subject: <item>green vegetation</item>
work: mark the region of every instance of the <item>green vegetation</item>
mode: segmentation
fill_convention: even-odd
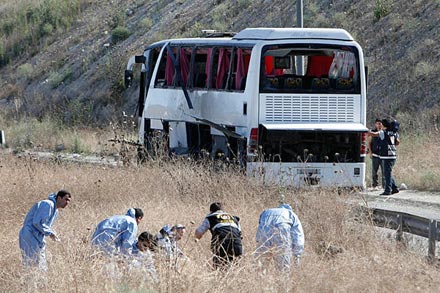
[[[27,63],[20,65],[17,70],[18,76],[19,78],[23,78],[27,79],[32,77],[33,71],[33,67],[31,64]]]
[[[145,18],[141,20],[138,25],[138,29],[141,30],[141,33],[145,33],[144,32],[149,30],[153,25],[153,21],[149,18]]]
[[[12,2],[5,6],[0,12],[0,37],[3,41],[0,45],[0,67],[8,64],[16,58],[24,54],[37,52],[39,47],[49,39],[54,40],[51,36],[60,34],[69,29],[75,22],[78,16],[89,1],[85,0],[24,0],[22,1]]]
[[[131,33],[129,29],[125,27],[121,26],[117,26],[112,32],[112,41],[113,43],[117,43],[126,39],[131,35]]]
[[[57,72],[55,71],[51,72],[48,78],[48,82],[49,82],[52,88],[56,88],[62,84],[62,83],[67,82],[72,75],[72,71],[69,69],[64,72]]]
[[[391,13],[391,4],[390,0],[376,0],[376,4],[374,12],[375,20],[377,21]]]

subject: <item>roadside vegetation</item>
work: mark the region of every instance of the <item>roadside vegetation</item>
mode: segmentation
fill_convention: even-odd
[[[84,0],[21,0],[19,1],[7,1],[0,6],[0,36],[2,40],[2,44],[0,44],[0,67],[4,66],[17,59],[25,55],[29,56],[37,53],[53,42],[55,37],[63,34],[76,24],[76,19],[87,6],[90,1]]]
[[[440,272],[416,252],[397,245],[392,236],[378,234],[368,219],[355,219],[347,199],[351,194],[327,190],[300,190],[263,186],[236,172],[213,172],[210,163],[196,164],[186,160],[173,162],[158,161],[139,167],[113,168],[35,160],[27,156],[19,158],[8,154],[0,154],[0,184],[2,188],[0,203],[7,213],[0,213],[2,240],[0,244],[0,263],[2,267],[0,291],[17,292],[63,292],[67,290],[82,292],[98,291],[113,292],[224,292],[228,291],[241,292],[380,292],[400,291],[405,292],[436,292],[440,284]],[[176,272],[156,257],[156,263],[159,273],[159,282],[155,284],[144,280],[142,273],[127,273],[123,267],[111,274],[106,269],[106,260],[91,257],[90,238],[97,223],[104,218],[114,214],[124,214],[129,207],[141,207],[146,215],[140,224],[139,230],[155,233],[166,223],[181,223],[187,226],[187,234],[180,244],[190,260],[182,265]],[[289,280],[276,273],[272,267],[260,267],[253,257],[259,215],[264,208],[277,205],[280,193],[284,194],[300,217],[306,234],[306,248],[299,269],[295,270]],[[46,277],[42,278],[22,269],[17,237],[24,216],[34,202],[63,187],[72,192],[73,200],[70,206],[61,212],[55,228],[62,240],[58,243],[47,240],[49,271]],[[245,254],[238,264],[225,274],[213,271],[210,267],[209,234],[196,244],[191,235],[207,213],[209,204],[217,200],[222,201],[228,211],[241,217]]]
[[[16,120],[7,120],[0,116],[0,124],[5,132],[6,142],[5,147],[18,152],[26,150],[35,151],[46,151],[85,154],[94,154],[98,156],[115,155],[121,156],[134,163],[136,162],[136,148],[120,142],[137,142],[137,126],[133,117],[124,114],[120,119],[113,122],[102,128],[80,127],[65,122],[57,117],[47,116],[40,120],[33,118],[23,117]],[[432,191],[440,191],[440,166],[437,159],[437,155],[440,151],[440,139],[439,135],[440,121],[438,109],[432,108],[422,116],[415,117],[408,113],[401,113],[396,117],[401,124],[400,134],[401,138],[401,144],[398,148],[398,158],[394,170],[394,174],[398,184],[405,183],[409,189]],[[368,187],[371,183],[371,162],[367,155],[367,169],[366,174]],[[369,123],[370,128],[374,123]]]
[[[333,190],[301,190],[262,185],[234,170],[222,171],[210,162],[185,160],[152,160],[141,166],[136,165],[136,148],[115,141],[136,141],[136,126],[129,114],[120,118],[122,110],[132,113],[137,99],[135,78],[133,88],[126,90],[122,87],[123,69],[128,56],[139,52],[149,43],[165,38],[196,36],[202,28],[237,31],[249,26],[290,26],[294,23],[295,3],[278,0],[270,1],[226,0],[222,1],[68,0],[7,0],[0,3],[0,130],[4,130],[7,144],[0,148],[0,204],[5,212],[0,213],[2,240],[0,244],[0,291],[15,292],[55,291],[154,292],[279,292],[283,291],[306,292],[437,292],[440,285],[440,271],[417,253],[395,243],[392,235],[379,235],[368,219],[356,219],[346,199],[354,195]],[[440,5],[437,0],[407,2],[394,0],[342,1],[305,1],[305,27],[339,27],[347,29],[360,42],[369,61],[368,125],[372,127],[374,118],[396,117],[401,124],[401,141],[394,173],[398,184],[405,183],[409,189],[440,191],[440,165],[437,158],[440,151],[440,109],[437,105],[440,68],[433,65],[439,62],[439,33],[436,18]],[[141,207],[146,215],[138,231],[156,232],[165,224],[181,223],[187,226],[188,234],[181,244],[190,260],[176,272],[157,259],[160,281],[156,284],[142,280],[143,275],[122,273],[122,277],[107,273],[104,260],[91,258],[90,237],[98,221],[113,214],[124,214],[129,207]],[[270,267],[260,268],[252,256],[259,214],[265,208],[276,205],[282,192],[302,220],[306,236],[306,249],[300,268],[294,271],[290,280],[283,279]],[[73,195],[72,205],[62,211],[55,227],[61,237],[62,243],[47,242],[49,271],[45,279],[22,269],[17,238],[25,214],[36,201],[61,188],[69,189]],[[207,213],[209,204],[216,199],[224,202],[226,210],[241,217],[245,255],[226,275],[210,270],[209,235],[195,244],[192,237],[195,228]],[[118,154],[124,161],[124,167],[94,166],[83,164],[36,160],[23,151],[42,151],[105,155]],[[367,169],[367,185],[371,180],[371,171]]]

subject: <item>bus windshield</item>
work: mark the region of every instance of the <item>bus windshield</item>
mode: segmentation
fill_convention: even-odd
[[[270,45],[263,47],[261,62],[260,83],[260,92],[265,93],[313,93],[360,94],[359,61],[359,56],[358,51],[355,47],[313,44],[304,45],[292,44],[290,45]],[[301,59],[303,66],[300,66]]]

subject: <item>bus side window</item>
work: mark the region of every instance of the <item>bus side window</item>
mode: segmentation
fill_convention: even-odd
[[[155,83],[155,87],[164,87],[166,84],[166,77],[167,59],[167,51],[165,50],[160,60],[160,62],[158,70],[156,77]]]
[[[195,88],[205,88],[207,84],[207,79],[208,77],[206,71],[208,59],[208,49],[204,48],[197,48],[195,57],[194,66],[193,84]]]
[[[219,57],[219,49],[217,48],[212,48],[211,53],[210,51],[211,57],[211,65],[209,71],[206,72],[209,73],[210,79],[209,84],[209,88],[212,89],[217,89],[218,70],[219,64],[218,65]]]
[[[237,67],[235,79],[235,90],[244,91],[246,86],[246,82],[247,74],[249,66],[250,58],[250,54],[251,50],[239,48],[237,50]]]
[[[156,48],[152,50],[151,49],[150,54],[148,59],[147,70],[147,83],[149,86],[151,79],[156,63],[158,62],[158,58],[160,54],[160,49],[162,48]],[[160,72],[160,69],[159,70]]]
[[[182,81],[185,86],[188,85],[188,79],[190,72],[190,62],[192,49],[190,48],[185,48],[181,47],[179,51],[179,58],[178,56]]]
[[[229,53],[227,48],[221,48],[218,50],[219,54],[218,55],[217,70],[215,88],[220,90],[225,88],[225,83],[227,79],[227,75],[229,71],[230,61],[230,53]]]
[[[238,48],[236,52],[237,52],[236,63],[235,87],[235,90],[242,91],[244,91],[246,86],[246,81],[248,69],[249,68],[250,56],[251,50],[247,49]]]
[[[166,58],[165,77],[165,85],[168,86],[174,86],[176,83],[176,77],[174,65],[171,57],[167,51]],[[172,52],[174,54],[174,58],[176,58],[177,54],[176,55],[177,51],[175,47],[174,49],[173,47]]]
[[[172,86],[176,83],[174,81],[175,79],[175,74],[174,65],[171,58],[168,54],[168,51],[165,49],[161,58],[155,82],[155,87],[167,87]],[[173,48],[173,53],[177,52],[176,48]]]

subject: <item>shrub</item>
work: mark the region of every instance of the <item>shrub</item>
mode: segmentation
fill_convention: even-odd
[[[113,43],[117,43],[124,40],[128,38],[131,34],[130,30],[128,28],[121,26],[117,26],[112,32],[112,41]]]
[[[414,70],[415,70],[415,77],[419,77],[428,76],[432,74],[436,69],[436,65],[429,63],[425,61],[421,61],[417,63]]]
[[[17,70],[18,76],[18,78],[30,78],[32,75],[33,71],[33,67],[31,64],[27,63],[20,65]]]
[[[149,18],[145,18],[140,21],[138,27],[139,25],[139,29],[146,31],[150,30],[153,25],[153,21]]]
[[[391,13],[391,2],[390,4],[389,0],[376,0],[376,4],[374,14],[376,21],[377,21]]]
[[[64,82],[68,80],[72,75],[72,71],[69,69],[64,72],[60,72],[54,71],[51,72],[48,78],[48,81],[50,85],[53,89],[58,87]]]

